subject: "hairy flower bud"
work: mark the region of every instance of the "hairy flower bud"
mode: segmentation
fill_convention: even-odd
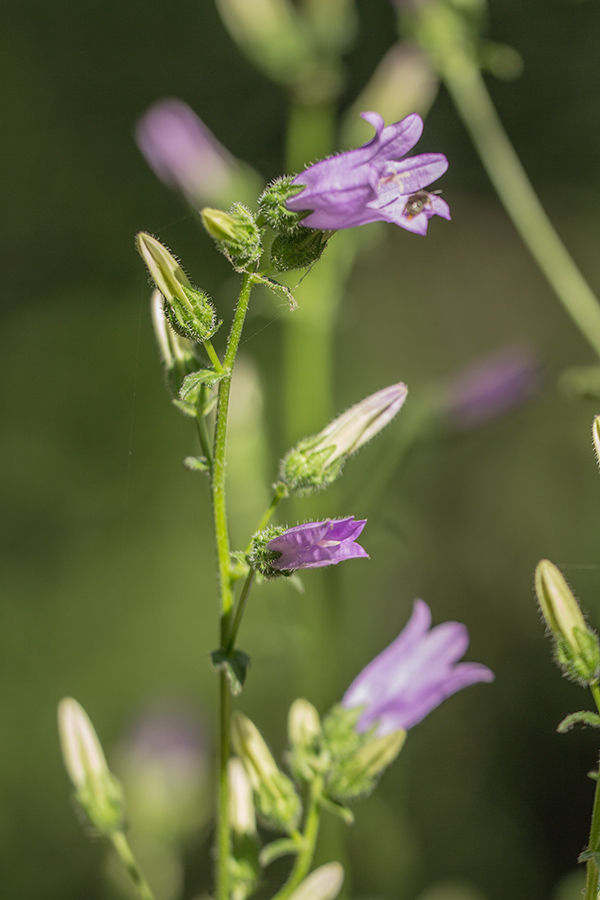
[[[226,256],[237,266],[242,267],[256,260],[261,254],[262,250],[259,231],[252,213],[243,205],[238,203],[233,205],[228,212],[207,207],[201,210],[202,221],[207,231],[215,241],[221,252]]]
[[[123,828],[124,810],[121,788],[119,783],[109,770],[100,742],[89,718],[81,706],[73,698],[64,698],[58,705],[58,724],[61,747],[64,763],[75,790],[75,797],[91,822],[101,834],[110,835]]]
[[[267,824],[274,828],[289,832],[297,826],[301,813],[301,805],[300,800],[290,779],[280,771],[270,751],[256,726],[246,717],[237,711],[233,716],[231,725],[233,746],[244,766],[254,791],[257,811]]]
[[[593,422],[592,429],[592,433],[594,449],[597,461],[600,467],[600,416],[596,416]]]
[[[285,456],[280,465],[279,479],[289,491],[301,494],[307,494],[328,486],[338,477],[347,458],[378,434],[394,417],[404,404],[408,392],[405,383],[397,383],[372,394],[353,406],[334,420],[319,433],[303,439]]]
[[[554,640],[556,661],[568,677],[584,685],[597,681],[600,670],[600,648],[597,636],[587,625],[577,601],[559,569],[548,560],[541,560],[538,564],[535,575],[535,589],[541,612]]]
[[[165,313],[172,328],[181,336],[195,342],[203,342],[209,340],[219,327],[214,308],[207,295],[192,286],[178,261],[163,244],[146,232],[139,232],[136,238],[137,248],[157,288],[166,300]]]

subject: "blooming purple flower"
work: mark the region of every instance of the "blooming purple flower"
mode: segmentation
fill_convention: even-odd
[[[154,104],[137,123],[135,130],[136,143],[155,174],[165,183],[180,190],[191,203],[203,205],[208,201],[218,199],[227,188],[235,165],[234,160],[189,106],[178,99],[165,99]]]
[[[430,193],[423,189],[439,178],[449,167],[444,154],[423,154],[407,159],[401,159],[417,142],[422,134],[423,122],[419,115],[412,114],[395,124],[385,127],[381,116],[373,111],[360,114],[376,129],[376,136],[364,146],[323,160],[308,168],[293,180],[293,184],[304,185],[304,190],[286,201],[287,208],[296,212],[308,210],[313,211],[301,221],[304,226],[325,230],[344,229],[381,220],[388,221],[419,234],[426,234],[429,219],[435,214],[450,220],[449,206],[437,193]]]
[[[270,563],[272,568],[280,570],[294,570],[300,568],[313,568],[333,565],[347,559],[369,556],[364,548],[355,542],[366,524],[366,520],[355,520],[353,516],[345,519],[306,523],[292,527],[268,542],[266,546],[267,551],[281,553],[279,557]]]
[[[483,664],[457,662],[468,648],[469,638],[466,626],[456,622],[446,622],[431,629],[431,611],[424,601],[416,600],[411,618],[399,636],[381,653],[364,668],[347,690],[341,704],[347,708],[359,707],[364,708],[358,723],[358,730],[363,731],[377,723],[377,735],[381,736],[400,729],[410,729],[445,699],[468,685],[482,681],[492,681],[495,675]]]
[[[540,366],[532,353],[522,348],[509,347],[459,372],[447,385],[442,400],[442,410],[447,421],[456,428],[472,428],[496,417],[531,398],[538,388],[540,377]]]

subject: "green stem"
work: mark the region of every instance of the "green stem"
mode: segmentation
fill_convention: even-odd
[[[119,857],[123,863],[128,873],[141,900],[154,900],[154,895],[143,875],[133,854],[127,839],[123,832],[115,832],[110,838],[112,844]]]
[[[273,900],[286,900],[300,883],[308,874],[313,859],[320,821],[320,809],[319,800],[322,788],[321,779],[317,779],[311,786],[310,798],[305,820],[304,831],[302,838],[302,848],[298,854],[291,872],[286,882],[280,890],[273,898]]]
[[[228,414],[233,367],[240,341],[251,292],[255,277],[247,272],[243,277],[238,301],[226,348],[223,367],[227,374],[220,380],[215,426],[213,460],[211,471],[212,502],[217,558],[217,572],[220,603],[220,625],[221,647],[225,647],[229,631],[233,597],[229,535],[227,522],[225,480],[225,461]],[[220,700],[220,741],[218,787],[216,847],[217,851],[216,874],[218,900],[229,900],[229,881],[230,829],[228,813],[228,791],[227,768],[230,750],[230,691],[225,674],[221,672],[219,680]]]
[[[596,853],[600,850],[600,764],[599,766],[599,773],[595,791],[588,847],[588,851]],[[594,858],[587,859],[586,872],[586,881],[584,895],[584,900],[597,900],[599,892],[599,880],[600,874],[597,862]],[[600,714],[600,689],[597,683],[589,685],[598,711]]]
[[[467,51],[455,47],[441,68],[441,74],[477,150],[488,175],[517,230],[568,314],[595,351],[600,357],[600,304],[559,237],[544,210],[505,131],[489,95],[475,60]]]
[[[220,373],[224,371],[223,366],[210,340],[206,340],[203,344],[205,350],[216,372]]]
[[[241,623],[245,609],[246,604],[255,575],[255,569],[250,569],[242,590],[235,612],[231,626],[230,634],[226,644],[226,651],[229,655],[234,649],[237,636]]]

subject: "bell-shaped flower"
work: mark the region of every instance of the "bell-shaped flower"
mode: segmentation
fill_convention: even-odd
[[[366,520],[355,520],[353,516],[343,519],[305,523],[292,527],[270,540],[266,545],[267,553],[280,554],[269,563],[273,569],[282,571],[329,566],[345,560],[360,557],[368,557],[367,551],[355,541],[366,525]]]
[[[469,638],[466,626],[457,622],[446,622],[431,629],[431,611],[424,601],[416,600],[411,618],[399,636],[381,653],[364,668],[345,693],[341,704],[347,708],[360,707],[362,711],[356,727],[361,732],[376,724],[376,733],[379,737],[401,729],[410,729],[449,696],[469,685],[482,681],[492,681],[495,675],[486,666],[476,663],[458,662],[468,648]]]
[[[450,219],[449,206],[437,193],[430,193],[423,189],[439,178],[448,169],[448,161],[442,153],[428,153],[405,159],[400,159],[418,143],[424,124],[419,115],[413,114],[385,128],[383,118],[376,112],[366,112],[361,115],[375,128],[376,136],[363,146],[323,160],[311,166],[293,179],[292,184],[305,187],[302,191],[286,201],[287,208],[295,212],[311,211],[302,221],[303,226],[324,230],[344,229],[382,220],[387,221],[419,234],[426,234],[429,219],[435,215]]]

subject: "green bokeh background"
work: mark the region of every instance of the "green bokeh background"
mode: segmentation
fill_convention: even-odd
[[[282,171],[287,97],[238,54],[210,0],[147,3],[109,0],[103,4],[7,3],[0,37],[3,215],[0,486],[2,543],[0,632],[0,893],[11,900],[94,900],[119,896],[104,876],[104,847],[85,838],[71,808],[56,735],[55,710],[59,698],[71,693],[87,708],[109,753],[134,715],[155,697],[182,696],[199,708],[211,744],[216,684],[206,658],[217,642],[208,488],[204,480],[184,470],[180,460],[195,448],[193,431],[168,403],[147,314],[148,283],[132,241],[142,227],[173,246],[227,319],[236,282],[179,199],[155,179],[132,142],[133,122],[158,97],[177,96],[190,103],[224,144],[269,179]],[[561,565],[593,621],[600,626],[600,482],[588,434],[597,403],[564,399],[556,379],[570,365],[593,362],[593,354],[567,319],[501,209],[444,91],[428,116],[422,149],[445,151],[452,165],[442,184],[454,221],[433,221],[426,241],[391,227],[361,256],[348,286],[336,334],[336,404],[338,409],[399,378],[417,391],[509,342],[532,347],[545,365],[543,388],[534,402],[474,432],[422,445],[403,462],[383,496],[367,510],[338,508],[341,499],[359,495],[403,428],[403,417],[348,465],[343,491],[332,494],[330,514],[369,515],[364,542],[372,558],[325,574],[307,573],[304,596],[270,585],[255,591],[240,641],[255,661],[240,706],[257,722],[277,752],[285,746],[285,711],[300,693],[326,710],[363,665],[399,632],[417,595],[430,602],[436,622],[456,618],[467,623],[473,639],[468,657],[491,665],[498,680],[457,695],[416,728],[379,792],[359,806],[353,830],[326,826],[320,858],[347,860],[349,897],[428,900],[567,900],[564,884],[586,840],[598,742],[595,733],[555,734],[557,721],[588,701],[552,667],[532,595],[533,567],[543,555]],[[600,5],[594,0],[491,0],[491,35],[518,48],[526,63],[516,83],[489,82],[498,109],[549,213],[593,287],[600,289],[600,66]],[[256,295],[243,346],[246,382],[260,384],[263,408],[241,400],[234,425],[245,449],[230,462],[234,532],[242,544],[260,513],[264,493],[242,488],[254,473],[268,486],[282,449],[281,341],[287,311],[280,301]],[[396,34],[388,0],[361,0],[361,33],[347,59],[346,107],[351,104]],[[188,847],[186,897],[197,895],[211,884],[207,851]],[[468,886],[453,895],[434,886],[448,878]]]

